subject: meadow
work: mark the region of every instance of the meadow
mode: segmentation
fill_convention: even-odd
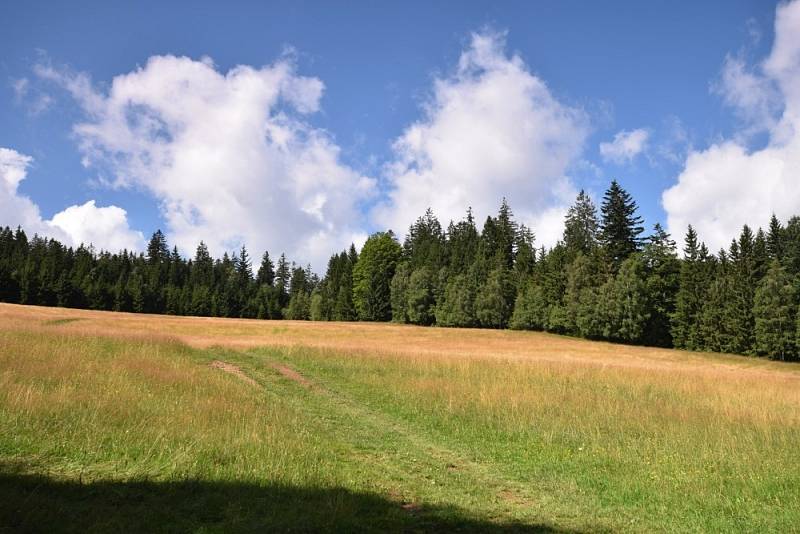
[[[533,332],[432,328],[388,324],[269,321],[160,316],[0,304],[0,532],[109,532],[113,531],[216,532],[283,531],[478,531],[485,532],[798,531],[800,525],[800,365],[745,357],[618,345]]]

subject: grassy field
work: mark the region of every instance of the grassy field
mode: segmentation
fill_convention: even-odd
[[[401,531],[798,531],[800,527],[800,366],[756,359],[614,345],[528,332],[444,329],[378,324],[274,322],[134,315],[0,304],[0,532],[65,531]]]

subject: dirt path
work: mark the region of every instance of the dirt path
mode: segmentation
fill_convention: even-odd
[[[282,364],[273,363],[269,365],[284,377],[301,385],[306,388],[311,389],[316,385],[295,370]]]
[[[230,374],[255,387],[262,387],[255,380],[245,374],[240,367],[229,363],[218,360],[213,360],[210,365],[213,368],[218,369]]]

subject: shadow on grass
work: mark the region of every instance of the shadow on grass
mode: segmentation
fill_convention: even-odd
[[[0,532],[265,532],[285,531],[378,532],[396,531],[409,532],[567,532],[547,525],[527,525],[512,523],[493,523],[470,517],[457,508],[404,505],[376,494],[358,493],[339,488],[304,488],[284,486],[190,480],[170,482],[123,482],[107,481],[87,483],[58,480],[43,476],[0,471]]]

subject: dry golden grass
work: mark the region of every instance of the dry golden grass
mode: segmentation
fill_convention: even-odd
[[[35,331],[41,327],[72,333],[118,338],[180,341],[192,347],[205,348],[214,346],[242,349],[267,346],[280,347],[305,347],[368,355],[386,355],[412,357],[496,358],[511,360],[627,370],[638,369],[645,373],[687,373],[708,375],[711,380],[738,380],[753,377],[770,382],[793,384],[800,379],[800,365],[739,356],[689,352],[597,342],[542,333],[476,329],[436,328],[378,323],[355,323],[248,320],[99,312],[95,311],[0,304],[0,328]]]

